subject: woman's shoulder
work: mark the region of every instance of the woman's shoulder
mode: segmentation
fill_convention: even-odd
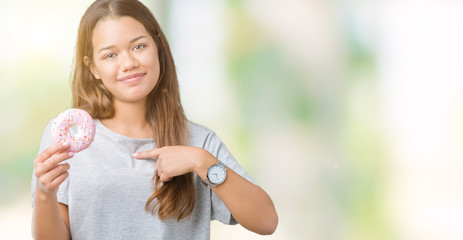
[[[198,123],[188,120],[188,131],[190,136],[195,137],[206,137],[209,135],[213,134],[214,132],[207,127]]]
[[[214,131],[203,125],[190,121],[188,121],[188,128],[189,135],[190,145],[199,145],[203,146],[207,143],[209,142],[220,141],[217,137]]]

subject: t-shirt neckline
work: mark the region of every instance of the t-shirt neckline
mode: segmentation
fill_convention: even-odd
[[[95,119],[94,122],[95,122],[95,126],[100,128],[97,130],[101,130],[105,132],[110,135],[128,142],[136,143],[140,144],[141,143],[143,144],[148,143],[152,143],[154,142],[154,138],[140,139],[138,139],[130,137],[117,133],[110,129],[105,126],[99,119]],[[97,133],[99,132],[97,131],[96,131]]]

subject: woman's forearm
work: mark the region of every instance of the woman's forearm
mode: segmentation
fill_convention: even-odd
[[[61,240],[66,239],[71,239],[70,236],[69,231],[62,216],[60,204],[58,202],[56,196],[51,196],[36,190],[34,197],[34,204],[32,224],[32,232],[33,238],[39,240],[44,239],[48,240],[57,239]]]
[[[226,181],[212,189],[226,205],[235,219],[244,227],[259,234],[272,234],[276,229],[278,222],[278,217],[273,202],[264,190],[245,179],[228,167]],[[152,149],[134,154],[134,158],[139,159],[156,159],[156,170],[161,181],[170,181],[173,177],[193,171],[204,180],[207,174],[207,169],[218,161],[215,157],[204,149],[196,147],[182,146],[167,146],[165,147]]]
[[[227,167],[227,176],[225,181],[212,189],[221,199],[229,209],[235,219],[244,227],[251,231],[265,235],[271,234],[275,231],[278,224],[278,217],[273,203],[271,199],[265,191],[239,175],[231,169]],[[195,172],[203,179],[205,179],[207,174],[207,168],[218,161],[211,154],[199,164],[195,168]]]

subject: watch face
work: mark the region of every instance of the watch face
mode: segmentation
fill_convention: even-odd
[[[219,184],[223,182],[225,180],[226,174],[225,170],[222,166],[216,165],[214,165],[210,167],[208,171],[208,178],[211,182],[215,184]]]

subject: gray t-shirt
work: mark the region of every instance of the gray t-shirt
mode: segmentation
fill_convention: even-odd
[[[152,179],[155,168],[155,160],[139,160],[131,158],[133,153],[155,148],[154,139],[136,139],[118,134],[105,127],[99,120],[95,120],[96,134],[93,142],[89,148],[78,153],[68,161],[70,165],[69,176],[66,181],[61,184],[57,195],[59,202],[68,205],[71,232],[73,240],[84,240],[154,239],[210,239],[210,220],[217,220],[226,224],[237,224],[230,212],[221,200],[210,188],[203,185],[200,177],[194,174],[194,179],[196,186],[196,203],[192,214],[179,222],[174,218],[162,221],[158,218],[157,213],[153,215],[145,211],[145,203],[153,191]],[[189,122],[189,145],[205,149],[238,174],[253,182],[237,162],[214,132],[200,125]],[[52,119],[43,133],[39,153],[52,144],[51,129]],[[32,200],[34,192],[36,177],[33,173],[32,182]]]

